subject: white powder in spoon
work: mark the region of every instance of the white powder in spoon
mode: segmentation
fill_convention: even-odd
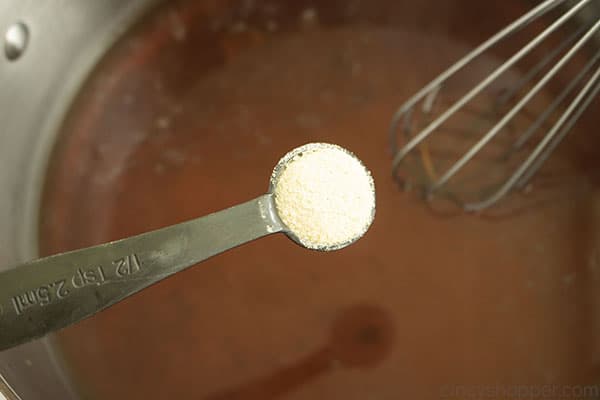
[[[320,143],[312,143],[294,150],[284,157],[276,169],[272,183],[277,212],[282,221],[301,244],[311,249],[332,250],[344,247],[364,235],[373,220],[375,209],[375,199],[374,184],[371,175],[358,158],[348,151],[336,145]]]

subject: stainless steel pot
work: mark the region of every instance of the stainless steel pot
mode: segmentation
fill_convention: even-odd
[[[3,127],[0,132],[0,187],[3,193],[0,199],[0,269],[37,256],[37,221],[44,172],[57,129],[73,97],[87,75],[98,60],[111,45],[155,0],[108,1],[80,0],[63,0],[46,2],[11,0],[0,3],[0,31],[4,40],[0,62],[0,117]],[[52,338],[46,338],[5,352],[0,355],[0,393],[10,400],[20,397],[26,399],[72,399],[75,395],[61,367],[61,362],[52,349]]]
[[[6,0],[0,4],[0,32],[4,41],[0,58],[0,119],[2,126],[0,133],[0,222],[0,269],[35,257],[38,252],[37,227],[42,184],[51,149],[55,140],[57,131],[76,93],[96,63],[113,43],[143,14],[160,0],[59,0],[43,2],[31,0]],[[61,364],[60,356],[53,350],[52,338],[47,338],[0,353],[0,398],[29,400],[38,399],[73,399],[77,397]]]

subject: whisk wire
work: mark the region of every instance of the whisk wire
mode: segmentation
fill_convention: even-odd
[[[567,109],[547,134],[540,142],[528,158],[506,182],[502,186],[498,191],[484,201],[464,204],[465,211],[479,211],[489,207],[505,196],[530,167],[531,172],[527,174],[526,178],[535,173],[547,157],[543,157],[544,154],[549,155],[553,149],[564,136],[594,98],[600,89],[600,85],[596,84],[600,77],[600,66],[590,80],[571,103]],[[553,139],[561,127],[564,127],[555,141],[543,152],[548,143]],[[576,109],[584,99],[585,99],[582,106]],[[567,120],[569,121],[567,125],[562,126]],[[569,118],[574,111],[576,112],[569,120]],[[587,96],[591,89],[591,95]]]
[[[513,189],[524,187],[592,102],[600,90],[600,51],[596,51],[579,71],[539,113],[527,106],[539,104],[534,99],[565,67],[600,32],[600,18],[592,16],[593,20],[577,29],[561,41],[549,51],[538,49],[539,45],[564,26],[593,0],[546,0],[481,44],[434,79],[397,109],[392,118],[389,133],[393,156],[392,175],[407,190],[415,180],[409,178],[412,171],[425,181],[418,184],[428,199],[452,180],[450,187],[461,187],[463,196],[449,189],[442,191],[446,198],[455,201],[465,210],[476,211],[491,206]],[[479,81],[463,95],[445,107],[434,107],[441,91],[448,80],[497,43],[523,29],[534,20],[565,3],[564,11],[547,23],[544,29]],[[470,180],[477,177],[475,169],[465,167],[472,160],[475,166],[510,161],[519,150],[546,125],[551,125],[531,152],[508,177],[498,179],[500,170],[488,176],[494,179],[478,188],[472,186]],[[515,82],[498,94],[491,109],[485,107],[472,117],[468,112],[470,102],[486,92],[490,86],[505,76]],[[516,79],[507,72],[532,52],[535,56],[540,51],[545,52],[540,60],[523,75]],[[431,141],[436,144],[437,133],[452,133],[445,151],[430,146],[428,138],[435,136]],[[418,149],[416,169],[403,162],[414,149]],[[466,152],[457,157],[452,155],[452,147],[467,145]],[[515,103],[503,116],[498,112],[514,99]],[[523,133],[515,131],[521,122],[529,124]],[[399,126],[406,139],[400,149],[399,144]],[[464,133],[456,132],[454,125],[455,121],[463,126]],[[471,122],[466,127],[460,118],[450,120],[455,114]],[[496,151],[506,143],[507,147],[499,159]],[[487,150],[486,146],[496,137],[504,139],[493,141],[497,145]],[[408,177],[400,174],[400,167],[406,164]],[[456,182],[453,177],[464,170],[463,179]],[[568,98],[573,98],[563,111],[558,111]],[[487,131],[482,135],[472,135],[484,127]],[[422,106],[416,115],[415,105],[421,101]],[[475,156],[482,152],[482,160],[474,161]],[[478,196],[475,200],[466,197]],[[476,128],[473,132],[465,128]],[[450,162],[449,168],[442,167]]]
[[[469,161],[514,117],[546,84],[573,56],[600,28],[600,19],[593,26],[550,70],[495,126],[491,129],[453,165],[448,170],[439,180],[432,185],[429,191],[433,192],[443,185],[453,176]]]
[[[568,0],[546,0],[504,28],[474,49],[474,50],[447,69],[404,103],[395,113],[392,119],[390,131],[390,142],[393,153],[396,153],[398,149],[396,131],[399,122],[413,106],[431,91],[467,65],[487,50],[525,26],[530,22],[545,14]],[[576,7],[581,8],[591,0],[580,0]]]
[[[564,14],[540,34],[494,71],[449,108],[420,132],[409,140],[402,149],[398,150],[395,155],[392,164],[393,175],[396,175],[397,169],[403,158],[421,142],[427,138],[430,134],[490,84],[526,55],[549,35],[556,30],[591,0],[580,0],[574,7]],[[440,86],[441,80],[437,77],[435,85],[428,85],[427,90],[420,94],[419,99],[433,88]],[[397,123],[394,117],[392,124],[392,136],[396,136],[396,127]],[[454,70],[452,73],[461,68],[455,69],[452,67],[447,71]],[[458,64],[462,65],[466,63],[462,59]],[[443,74],[445,79],[452,74]],[[406,110],[408,106],[402,106],[401,110]],[[466,57],[469,61],[474,57],[468,56]]]
[[[509,89],[504,92],[498,97],[497,102],[499,106],[507,103],[517,93],[524,87],[551,62],[555,59],[570,45],[574,43],[580,35],[589,28],[587,25],[583,25],[561,42],[559,45],[546,55],[532,68]]]
[[[590,94],[585,99],[582,104],[574,113],[546,149],[535,161],[531,167],[527,171],[518,183],[516,187],[521,188],[525,186],[529,180],[539,169],[560,142],[566,135],[584,112],[600,91],[600,74],[598,72],[592,77],[591,82],[595,82],[596,86],[592,89]]]
[[[516,151],[520,150],[524,145],[550,116],[581,81],[592,68],[600,58],[600,50],[582,69],[561,92],[553,101],[521,136],[514,143],[511,150]]]

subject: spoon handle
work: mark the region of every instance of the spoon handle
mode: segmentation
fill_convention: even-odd
[[[248,202],[196,219],[135,236],[108,243],[38,259],[16,267],[0,274],[0,351],[42,336],[92,315],[179,271],[239,245],[284,230],[274,210],[272,195],[266,194]]]

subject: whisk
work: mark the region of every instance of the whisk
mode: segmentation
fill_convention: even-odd
[[[600,28],[600,6],[600,1],[582,0],[571,2],[564,0],[546,0],[504,28],[442,73],[402,105],[393,116],[389,132],[393,157],[392,174],[404,190],[417,187],[429,201],[438,196],[452,200],[466,211],[478,211],[490,207],[513,191],[526,188],[529,182],[594,99],[600,89],[600,49],[597,41]],[[496,59],[495,45],[512,36],[514,40],[526,33],[525,27],[536,32],[534,37],[493,69],[470,86],[464,95],[444,106],[448,96],[457,90],[449,80],[467,72],[467,68],[483,58]],[[565,85],[560,83],[552,98],[544,100],[542,89],[558,85],[558,72],[567,73],[569,66],[577,70]],[[517,75],[510,69],[528,60],[528,56],[535,58],[524,75]],[[555,35],[562,35],[559,44],[549,43]],[[498,165],[508,166],[508,172],[498,173]],[[574,25],[578,26],[573,32],[563,33]],[[586,60],[573,67],[573,63],[582,58]],[[472,80],[477,71],[464,78]]]

